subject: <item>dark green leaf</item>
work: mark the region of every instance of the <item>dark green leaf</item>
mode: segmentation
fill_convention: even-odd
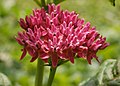
[[[88,80],[81,83],[80,84],[79,86],[120,86],[120,77],[119,79],[120,73],[119,69],[120,65],[119,67],[120,61],[119,59],[118,61],[113,59],[108,59],[110,60],[105,61],[100,67],[98,70],[97,74],[94,76],[88,79]]]
[[[61,2],[66,1],[64,0],[53,0],[53,3],[58,4]]]
[[[115,0],[108,0],[113,4],[111,5],[115,6]]]

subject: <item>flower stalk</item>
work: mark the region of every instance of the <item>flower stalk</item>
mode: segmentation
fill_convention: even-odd
[[[49,77],[48,81],[47,86],[52,86],[52,84],[56,71],[57,67],[53,68],[51,65]]]
[[[35,86],[42,86],[43,78],[44,67],[44,63],[39,57],[37,60],[37,69],[36,73]]]

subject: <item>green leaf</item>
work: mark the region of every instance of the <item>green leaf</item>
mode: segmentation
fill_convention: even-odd
[[[78,86],[120,86],[120,60],[116,61],[118,60],[112,59],[108,59],[110,60],[107,60],[102,64],[98,70],[98,71],[95,76],[92,77],[85,81],[79,84],[81,85]]]
[[[66,1],[64,0],[53,0],[53,3],[58,4],[61,2]]]
[[[115,0],[108,0],[113,4],[111,5],[115,6]]]
[[[33,0],[41,7],[46,7],[46,5],[45,0]]]
[[[0,86],[12,86],[11,83],[7,77],[7,76],[2,73],[0,73]]]

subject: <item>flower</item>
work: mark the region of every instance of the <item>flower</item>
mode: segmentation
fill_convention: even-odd
[[[33,10],[33,15],[27,16],[26,16],[25,20],[21,18],[20,19],[19,23],[20,25],[24,30],[23,32],[18,32],[18,36],[16,38],[17,42],[24,47],[22,50],[23,52],[20,59],[23,59],[25,56],[27,52],[32,56],[32,59],[30,61],[32,62],[38,58],[40,58],[47,63],[49,59],[52,63],[52,66],[55,67],[58,65],[58,61],[61,59],[64,60],[68,60],[73,63],[76,55],[79,58],[85,58],[88,62],[90,65],[91,63],[92,58],[95,58],[98,62],[98,58],[96,55],[97,51],[105,48],[110,44],[104,41],[106,41],[106,38],[101,36],[98,32],[97,32],[95,27],[91,27],[90,22],[84,23],[84,19],[82,19],[78,18],[78,14],[73,11],[72,12],[60,10],[60,5],[55,6],[54,4],[50,4],[52,5],[48,5],[48,10],[46,11],[45,12],[44,8],[40,9],[37,9]]]

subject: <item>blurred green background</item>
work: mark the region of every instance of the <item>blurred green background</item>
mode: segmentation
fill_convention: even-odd
[[[18,22],[21,17],[24,18],[26,14],[27,15],[31,14],[32,13],[32,9],[37,8],[39,8],[36,3],[32,0],[0,0],[0,72],[1,72],[8,76],[12,84],[12,86],[34,86],[34,82],[36,66],[36,61],[32,63],[28,62],[30,61],[30,56],[28,55],[22,60],[20,61],[19,59],[21,55],[21,49],[22,47],[16,42],[15,37],[17,34],[17,32],[22,30],[19,25]],[[80,18],[84,18],[87,23],[87,21],[91,22],[92,26],[96,26],[98,31],[104,36],[107,37],[107,40],[110,44],[110,46],[104,50],[103,51],[99,51],[97,54],[101,62],[101,64],[104,60],[112,58],[116,59],[120,57],[119,50],[120,52],[120,1],[116,0],[116,5],[115,7],[111,5],[111,3],[107,0],[67,0],[61,3],[60,2],[62,10],[76,11],[79,15]],[[57,72],[54,81],[53,86],[78,86],[78,84],[82,81],[87,79],[95,74],[100,64],[95,60],[93,58],[92,63],[92,65],[89,65],[86,60],[80,59],[76,59],[74,65],[69,62],[61,66],[57,69]],[[44,78],[44,84],[46,84],[48,78],[49,68],[50,67],[45,67]]]

